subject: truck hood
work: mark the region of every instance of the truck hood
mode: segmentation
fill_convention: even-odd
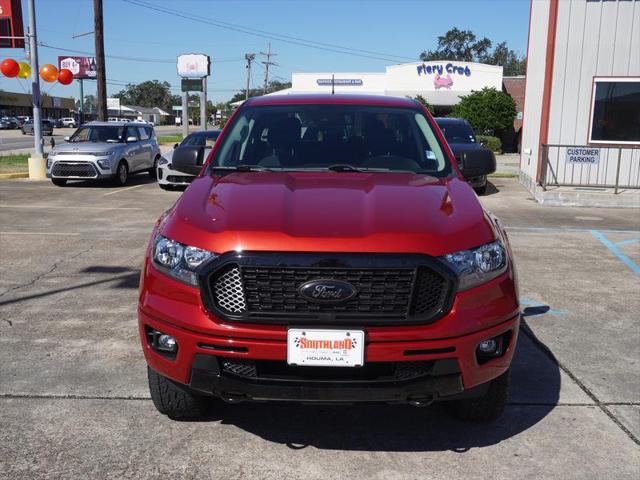
[[[234,250],[421,253],[439,255],[473,247],[492,241],[496,236],[475,194],[465,182],[455,178],[437,179],[429,176],[403,173],[311,172],[237,172],[220,178],[205,176],[196,179],[165,218],[160,228],[163,234],[180,242],[220,253]]]

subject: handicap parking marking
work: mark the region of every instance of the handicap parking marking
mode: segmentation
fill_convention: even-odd
[[[519,301],[521,306],[525,307],[522,313],[524,317],[541,315],[545,314],[549,314],[557,316],[566,316],[567,312],[564,310],[553,309],[549,306],[543,303],[532,300],[526,297],[520,297]]]
[[[610,240],[599,230],[590,230],[590,233],[612,252],[618,259],[632,270],[636,275],[640,276],[640,265],[635,262],[621,251],[619,247],[625,244],[633,243],[640,239],[634,238],[615,243]]]
[[[635,243],[640,242],[640,237],[635,237],[637,238],[633,238],[620,241],[614,243],[619,247]]]

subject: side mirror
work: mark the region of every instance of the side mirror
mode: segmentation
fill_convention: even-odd
[[[182,146],[175,149],[172,156],[171,163],[173,169],[186,174],[193,175],[198,175],[202,169],[202,166],[204,162],[204,146]]]
[[[65,136],[64,139],[65,142],[69,142],[70,140],[70,136]]]
[[[496,160],[494,154],[490,150],[484,149],[477,150],[473,150],[462,153],[461,158],[460,168],[464,177],[466,178],[470,178],[488,175],[496,171]]]
[[[138,141],[138,138],[134,136],[130,136],[126,138],[126,141],[127,143],[136,142]]]
[[[174,149],[178,148],[179,144],[180,143],[175,143],[174,145]]]

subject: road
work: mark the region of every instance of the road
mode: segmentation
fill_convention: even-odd
[[[158,414],[149,399],[145,364],[138,337],[136,309],[139,268],[154,220],[181,195],[162,191],[145,176],[137,176],[124,188],[80,182],[61,189],[46,182],[0,181],[0,385],[0,478],[144,478],[383,479],[517,478],[522,479],[637,479],[640,468],[640,217],[630,209],[549,208],[537,205],[514,179],[495,179],[481,201],[506,224],[518,267],[524,317],[512,370],[512,388],[506,413],[491,425],[470,424],[450,419],[439,405],[421,409],[407,406],[307,406],[283,404],[217,404],[205,420],[176,422]]]
[[[5,152],[12,152],[20,150],[34,149],[34,137],[31,135],[22,135],[21,130],[0,130],[0,153]],[[55,128],[53,136],[45,136],[44,141],[45,151],[50,150],[50,139],[53,138],[57,144],[64,141],[64,137],[72,135],[75,129],[71,128]],[[171,126],[161,126],[155,127],[157,135],[178,135],[182,132],[179,127]],[[195,131],[193,126],[190,131]]]

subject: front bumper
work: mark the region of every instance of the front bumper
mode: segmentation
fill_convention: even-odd
[[[157,174],[157,180],[160,185],[175,186],[187,186],[194,180],[195,176],[187,175],[181,172],[174,170],[170,167],[171,163],[166,164],[158,165]]]
[[[115,169],[109,160],[109,157],[101,157],[78,155],[57,155],[49,162],[48,160],[46,174],[47,178],[55,178],[75,180],[84,180],[107,179],[113,178],[115,174]]]

